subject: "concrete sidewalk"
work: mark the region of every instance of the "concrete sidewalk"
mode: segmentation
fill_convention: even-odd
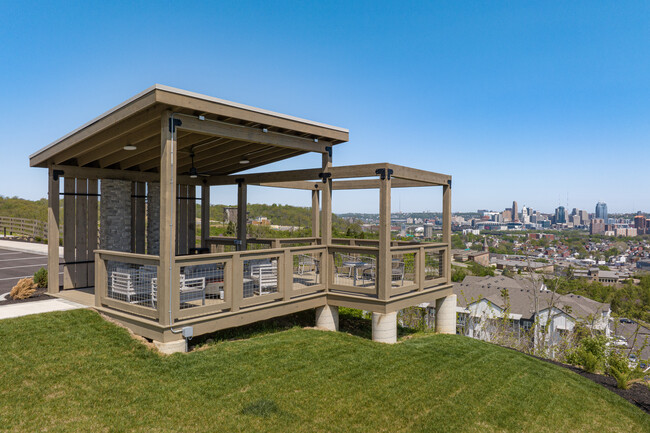
[[[0,248],[9,250],[41,254],[48,255],[48,245],[46,244],[27,242],[13,240],[7,239],[0,239]],[[59,256],[63,258],[63,247],[59,247]]]
[[[35,314],[57,311],[63,311],[83,308],[87,308],[86,306],[78,303],[63,299],[47,299],[47,300],[27,302],[5,305],[0,306],[0,320]]]

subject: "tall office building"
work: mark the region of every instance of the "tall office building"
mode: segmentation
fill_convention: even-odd
[[[581,223],[581,224],[586,226],[587,225],[589,224],[589,216],[588,212],[584,210],[580,210],[579,212]]]
[[[555,211],[555,224],[565,224],[567,223],[566,212],[565,208],[563,206],[559,206]]]
[[[647,225],[646,221],[646,217],[642,215],[638,215],[634,217],[634,225],[637,230],[638,235],[639,234],[645,234],[646,232],[646,225]]]
[[[519,220],[518,211],[518,205],[516,201],[513,201],[512,212],[512,220],[516,222],[520,221]]]
[[[595,209],[595,218],[602,219],[607,223],[608,217],[607,207],[606,203],[602,202],[598,202]]]
[[[601,234],[605,232],[605,223],[603,219],[597,218],[595,218],[591,220],[590,225],[590,234]]]

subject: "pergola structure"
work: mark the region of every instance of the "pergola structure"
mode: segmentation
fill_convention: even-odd
[[[49,293],[64,297],[69,289],[94,288],[94,307],[169,351],[184,347],[183,337],[205,333],[316,307],[318,325],[334,329],[338,327],[338,305],[373,311],[373,338],[380,341],[395,341],[395,311],[424,302],[438,302],[437,328],[442,332],[455,332],[455,299],[450,286],[451,176],[384,163],[337,167],[332,166],[333,147],[348,140],[348,130],[163,86],[155,85],[30,156],[30,166],[49,169]],[[310,190],[312,201],[312,238],[251,240],[246,233],[247,185]],[[443,243],[414,244],[391,241],[390,200],[391,188],[437,186],[443,188]],[[332,239],[332,191],[340,189],[378,189],[380,198],[379,241]],[[237,238],[210,237],[210,186],[236,185],[238,193]],[[319,168],[263,173],[240,172],[309,152],[322,154],[322,164]],[[58,281],[59,200],[63,196],[64,291]],[[200,200],[200,243],[197,243],[197,204]],[[253,250],[254,244],[268,247]]]

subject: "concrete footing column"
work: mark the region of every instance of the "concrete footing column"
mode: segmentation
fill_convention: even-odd
[[[339,315],[338,306],[333,306],[327,305],[325,306],[316,308],[316,327],[332,331],[339,331]]]
[[[453,294],[446,297],[442,298],[436,300],[436,312],[435,316],[436,330],[437,333],[446,334],[456,334],[456,316],[457,296]]]
[[[397,312],[387,313],[385,314],[373,312],[372,315],[372,340],[378,342],[392,344],[397,342]]]
[[[154,344],[159,351],[164,354],[183,353],[187,352],[187,343],[186,339],[176,340],[177,341],[165,342],[153,341]]]

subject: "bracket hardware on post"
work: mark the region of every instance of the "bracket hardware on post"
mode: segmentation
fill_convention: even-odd
[[[181,126],[182,125],[182,121],[179,119],[173,118],[173,120],[170,116],[169,121],[169,131],[172,133],[174,133],[176,129],[177,126]]]
[[[54,171],[53,169],[52,176],[54,181],[58,181],[60,176],[64,175],[64,171],[62,170],[55,169]]]
[[[447,182],[449,187],[451,188],[452,184],[452,180],[450,178]]]
[[[333,147],[331,146],[326,146],[325,149],[328,153],[330,158],[332,158],[333,154]]]
[[[315,189],[318,189],[319,187],[318,183],[317,185],[316,183],[314,186]]]
[[[332,177],[331,176],[331,173],[319,173],[319,177],[323,179],[323,183],[326,183],[328,178]]]
[[[238,185],[240,188],[245,182],[245,178],[236,178],[235,181]]]
[[[380,175],[380,179],[383,180],[390,180],[393,173],[393,172],[392,168],[387,170],[383,168],[378,168],[380,169],[376,169],[375,175]]]

